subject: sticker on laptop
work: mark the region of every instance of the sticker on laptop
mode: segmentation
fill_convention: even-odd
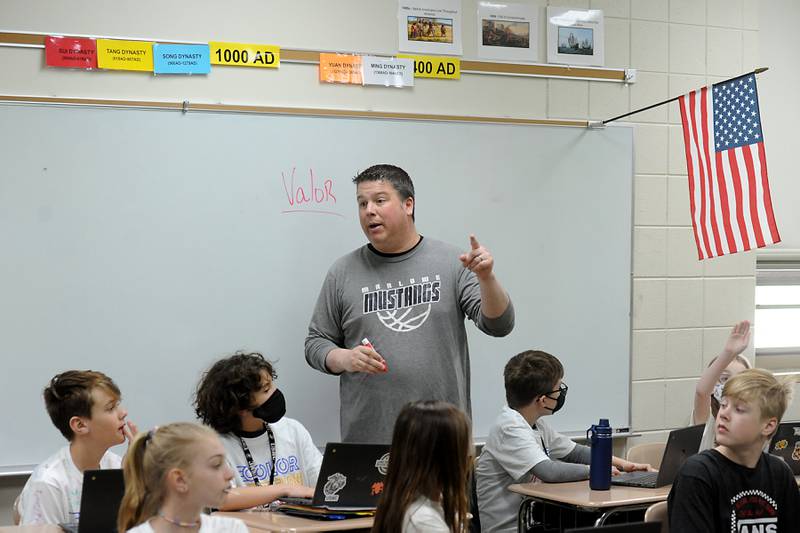
[[[800,436],[800,427],[793,427],[794,435],[795,436]]]
[[[794,461],[800,461],[800,442],[797,442],[792,452],[791,456]]]
[[[379,472],[379,473],[383,475],[387,475],[388,469],[389,457],[389,453],[385,453],[381,458],[376,461],[375,466]]]
[[[323,489],[325,498],[324,502],[338,502],[339,498],[338,492],[342,490],[346,486],[347,480],[346,476],[341,473],[334,473],[328,477]]]
[[[774,448],[775,451],[777,451],[785,449],[788,445],[788,441],[787,439],[783,439],[781,440],[776,442]]]

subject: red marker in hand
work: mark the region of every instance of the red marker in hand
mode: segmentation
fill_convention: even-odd
[[[362,345],[370,349],[375,350],[374,346],[372,344],[369,340],[369,339],[365,337],[361,342]],[[383,368],[384,366],[383,372],[388,372],[388,367],[384,360],[383,364]]]

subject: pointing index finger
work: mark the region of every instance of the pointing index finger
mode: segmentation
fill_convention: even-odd
[[[477,240],[474,234],[470,234],[470,243],[472,250],[474,250],[478,249],[480,245]]]

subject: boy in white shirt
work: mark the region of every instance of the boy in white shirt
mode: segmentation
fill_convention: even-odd
[[[120,404],[121,396],[119,389],[112,379],[100,372],[87,370],[70,370],[53,377],[43,393],[47,411],[52,421],[69,443],[38,466],[34,471],[21,492],[19,506],[22,525],[72,523],[78,521],[84,470],[116,468],[121,468],[121,458],[108,449],[131,439],[136,432],[136,425],[126,420],[127,412]]]
[[[589,479],[590,448],[576,443],[552,429],[542,417],[553,414],[563,407],[568,388],[562,380],[564,373],[563,366],[556,357],[541,351],[525,351],[511,358],[504,370],[504,378],[507,403],[496,420],[476,465],[477,496],[482,530],[486,533],[517,531],[517,512],[523,497],[509,491],[507,486],[517,483],[542,482],[563,482]],[[613,469],[628,471],[651,470],[650,465],[632,463],[617,457],[612,457]]]

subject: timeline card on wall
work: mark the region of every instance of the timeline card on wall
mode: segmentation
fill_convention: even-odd
[[[48,36],[45,40],[45,50],[46,66],[51,67],[77,68],[90,69],[97,68],[97,56],[96,43],[94,39],[84,38],[71,38]]]
[[[502,4],[482,1],[478,3],[477,33],[478,57],[496,60],[538,62],[538,39],[539,33],[538,26],[537,7],[532,5],[516,4]]]
[[[209,45],[161,44],[157,43],[153,45],[154,65],[154,72],[157,74],[209,74],[210,68]]]
[[[97,39],[98,62],[98,66],[103,69],[142,71],[153,71],[153,42],[105,39]]]
[[[462,55],[461,19],[460,0],[419,0],[415,1],[399,0],[398,5],[399,51],[429,54]]]
[[[213,41],[209,43],[211,59],[211,64],[218,65],[270,68],[278,68],[280,64],[280,47],[276,45],[271,45],[247,43],[227,42]]]
[[[363,81],[364,85],[376,85],[390,87],[397,87],[414,86],[414,60],[405,58],[370,56],[362,56]]]
[[[339,54],[333,53],[320,53],[319,58],[319,81],[326,83],[339,83],[363,85],[362,57],[359,55]]]
[[[547,62],[552,63],[560,63],[572,65],[583,65],[604,66],[604,22],[602,10],[586,10],[555,7],[547,7]]]

